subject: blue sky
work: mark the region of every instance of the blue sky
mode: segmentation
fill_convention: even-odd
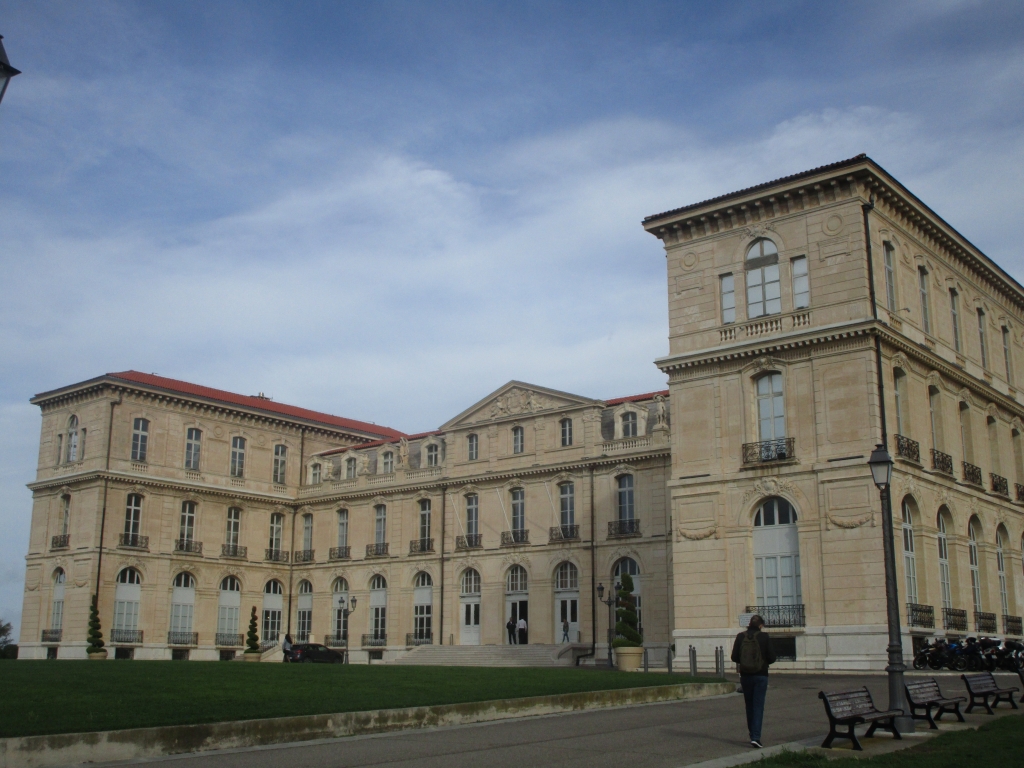
[[[0,276],[0,617],[19,623],[22,590],[39,422],[31,394],[111,371],[133,368],[416,431],[433,428],[512,377],[594,397],[613,397],[665,386],[652,361],[668,349],[663,251],[640,227],[641,217],[865,151],[1019,280],[1024,280],[1018,225],[1024,196],[1024,7],[1018,2],[530,3],[0,2],[0,30],[13,65],[23,70],[0,105]]]

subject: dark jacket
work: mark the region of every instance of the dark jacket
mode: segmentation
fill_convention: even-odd
[[[745,630],[737,635],[731,654],[731,659],[734,663],[739,664],[742,644],[743,640],[749,632],[754,632],[760,647],[762,657],[764,661],[762,668],[755,674],[762,675],[768,675],[769,665],[775,662],[776,658],[769,635],[765,632],[760,630]]]

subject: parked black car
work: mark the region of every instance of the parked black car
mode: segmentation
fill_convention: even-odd
[[[326,646],[314,643],[293,644],[291,661],[296,663],[299,662],[311,663],[315,662],[326,663],[343,663],[344,659],[343,654],[335,650],[327,648]]]

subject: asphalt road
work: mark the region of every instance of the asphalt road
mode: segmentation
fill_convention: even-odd
[[[742,698],[739,694],[712,699],[649,705],[399,733],[166,758],[155,762],[187,763],[189,768],[354,768],[362,765],[380,768],[520,768],[524,766],[549,766],[559,768],[620,768],[642,762],[644,768],[671,768],[749,751]],[[820,690],[841,690],[868,685],[878,707],[884,707],[887,699],[885,676],[771,675],[763,734],[764,746],[825,737],[828,723],[817,695]],[[964,684],[952,675],[939,678],[945,693],[960,695]],[[999,676],[1004,684],[1016,683],[1016,676]]]

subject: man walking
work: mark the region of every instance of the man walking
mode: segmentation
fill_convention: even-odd
[[[518,644],[527,644],[527,623],[524,617],[520,616],[517,626],[518,632]]]
[[[737,635],[731,654],[731,660],[738,665],[745,702],[747,722],[751,747],[762,748],[761,735],[764,707],[768,683],[768,666],[776,660],[770,637],[763,631],[764,621],[760,615],[754,614],[750,619],[747,629]]]
[[[508,636],[508,643],[511,645],[517,644],[516,641],[516,623],[511,615],[506,625]]]

